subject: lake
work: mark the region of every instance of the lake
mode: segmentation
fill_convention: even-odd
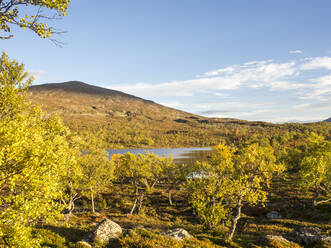
[[[161,157],[165,155],[167,157],[173,157],[175,163],[180,164],[184,163],[185,164],[193,164],[197,161],[207,161],[208,156],[212,153],[212,148],[208,148],[204,147],[206,148],[165,148],[143,149],[117,149],[107,150],[110,157],[114,154],[123,154],[128,152],[132,153],[136,155],[138,154],[153,153]]]

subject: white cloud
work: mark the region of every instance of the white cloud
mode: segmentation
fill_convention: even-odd
[[[288,52],[291,54],[301,54],[304,52],[300,50],[292,50]]]
[[[307,94],[301,94],[303,95],[299,96],[299,99],[303,100],[326,101],[329,99],[327,98],[331,98],[331,90],[329,89],[318,88],[311,91],[306,93]]]
[[[227,78],[218,77],[214,78],[204,78],[196,79],[181,81],[174,81],[166,83],[156,84],[158,85],[141,83],[134,85],[116,85],[111,87],[111,88],[144,97],[157,96],[192,96],[197,93],[200,93],[204,91],[219,90],[229,90],[238,88],[240,86],[240,82],[231,78]]]
[[[205,76],[216,76],[222,74],[226,74],[231,73],[235,71],[237,66],[236,65],[232,65],[234,66],[231,66],[224,68],[210,71],[203,74]]]
[[[187,105],[182,103],[178,101],[173,101],[175,102],[162,102],[159,104],[172,108],[179,109],[183,109],[187,107]]]
[[[109,87],[142,97],[157,101],[165,96],[167,100],[164,105],[185,110],[186,111],[212,116],[247,119],[252,120],[283,121],[296,119],[304,121],[317,120],[319,115],[325,115],[331,111],[331,74],[324,75],[326,70],[331,70],[331,57],[314,57],[301,60],[278,63],[272,60],[252,61],[237,65],[232,65],[207,72],[200,77],[180,81],[176,80],[157,84],[141,83],[130,85],[117,85]],[[209,99],[212,103],[202,103],[200,99]],[[270,104],[264,101],[270,97]],[[322,71],[314,71],[312,70],[325,69]],[[324,105],[315,107],[319,103]]]
[[[315,57],[313,58],[307,58],[302,61],[293,61],[282,63],[276,63],[271,60],[246,62],[242,66],[234,65],[207,72],[204,75],[205,77],[179,81],[173,81],[157,84],[139,83],[132,85],[117,85],[110,87],[112,88],[143,97],[155,97],[176,96],[187,97],[199,94],[212,94],[220,96],[224,96],[224,91],[235,90],[245,87],[253,89],[265,88],[271,91],[303,90],[312,89],[319,89],[313,94],[324,94],[328,89],[326,88],[330,86],[331,76],[329,75],[314,79],[307,78],[304,82],[298,80],[297,78],[302,72],[322,68],[331,70],[331,57]],[[303,91],[300,93],[305,94]]]
[[[258,66],[264,65],[270,63],[274,61],[270,59],[271,60],[256,61],[252,61],[244,63],[241,67],[245,67]]]
[[[234,66],[223,68],[206,73],[205,75],[212,75],[208,77],[198,78],[188,80],[165,82],[167,83],[154,84],[138,83],[134,85],[113,85],[111,88],[144,97],[157,96],[192,96],[196,94],[216,92],[221,91],[234,90],[244,86],[252,88],[267,87],[272,87],[273,82],[277,82],[292,76],[296,73],[295,62],[279,63],[273,63],[270,61],[255,61],[246,63],[242,66]]]
[[[223,93],[217,92],[213,94],[217,95],[215,96],[219,96],[225,98],[231,98],[228,94],[221,92]]]
[[[33,76],[35,80],[40,78],[44,73],[45,75],[45,71],[41,70],[29,70],[27,71],[29,75],[29,76]]]
[[[311,85],[309,84],[297,83],[289,81],[272,81],[274,82],[270,82],[269,87],[270,87],[270,91],[285,91],[299,89],[304,89],[311,88]]]
[[[318,87],[329,86],[331,87],[331,74],[327,75],[317,78],[309,80],[318,84],[315,85]],[[331,90],[331,88],[329,89]]]
[[[321,77],[317,78],[310,79],[309,81],[314,83],[309,85],[309,91],[298,98],[302,99],[306,99],[305,100],[309,99],[323,101],[330,101],[331,97],[331,74],[327,75],[325,75]],[[330,109],[331,111],[331,106]]]
[[[273,122],[305,122],[318,121],[327,118],[323,118],[328,114],[321,115],[321,113],[327,113],[330,109],[330,104],[326,103],[320,104],[302,103],[290,105],[286,104],[282,105],[276,102],[260,102],[252,103],[244,102],[245,100],[241,102],[226,102],[201,104],[205,107],[203,109],[199,109],[198,113],[202,115],[210,117],[231,118],[236,118],[250,120],[257,120]],[[196,107],[199,108],[198,104]]]
[[[305,59],[305,63],[303,63],[300,67],[301,70],[311,70],[322,69],[331,70],[331,57],[316,57],[314,58],[307,58]]]
[[[311,104],[307,103],[303,103],[295,105],[294,104],[293,109],[303,109],[311,106]]]

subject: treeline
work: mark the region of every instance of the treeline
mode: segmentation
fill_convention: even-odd
[[[229,144],[237,145],[252,139],[267,139],[275,143],[286,143],[286,140],[298,140],[307,133],[313,132],[324,137],[328,140],[331,140],[331,124],[326,122],[304,124],[294,123],[277,124],[236,121],[213,122],[204,124],[188,123],[184,125],[171,124],[164,124],[156,122],[148,121],[144,124],[137,120],[128,121],[114,118],[107,124],[101,125],[82,123],[78,124],[67,121],[68,126],[74,133],[101,133],[105,141],[105,148],[111,149],[130,148],[181,147],[201,147],[214,146],[223,141]]]

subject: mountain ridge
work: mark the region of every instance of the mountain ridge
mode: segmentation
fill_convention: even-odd
[[[325,120],[323,121],[325,122],[331,122],[331,117],[329,118]]]
[[[28,96],[31,101],[35,103],[43,106],[44,110],[49,113],[57,112],[63,115],[70,114],[74,116],[81,115],[89,115],[102,116],[112,118],[123,117],[144,117],[150,120],[169,119],[169,118],[174,120],[184,118],[193,117],[197,119],[207,119],[207,118],[169,107],[132,95],[122,92],[88,84],[78,81],[69,81],[67,82],[46,84],[31,86],[28,92]]]
[[[60,90],[68,92],[79,93],[88,94],[103,95],[114,96],[119,95],[125,97],[138,99],[149,102],[154,102],[150,100],[148,100],[132,95],[119,91],[101,87],[74,80],[75,81],[70,81],[58,83],[49,83],[31,86],[30,91],[41,90],[47,91],[48,90]]]

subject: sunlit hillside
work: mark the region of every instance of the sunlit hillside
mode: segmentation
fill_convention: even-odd
[[[117,148],[128,147],[172,147],[195,146],[212,146],[218,144],[221,140],[225,139],[232,143],[247,139],[258,134],[268,135],[285,131],[312,129],[323,132],[328,132],[329,128],[327,123],[309,124],[276,124],[264,122],[251,122],[243,120],[224,118],[209,118],[166,107],[151,101],[121,92],[95,86],[76,81],[48,84],[33,86],[28,90],[28,98],[37,105],[41,105],[44,111],[49,114],[59,114],[70,128],[78,131],[102,129],[106,134],[108,146]],[[327,124],[327,128],[322,127]]]

